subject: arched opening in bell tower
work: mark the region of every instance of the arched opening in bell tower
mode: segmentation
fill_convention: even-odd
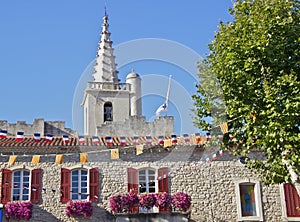
[[[111,102],[106,102],[104,105],[104,122],[109,121],[113,121],[113,111],[112,113],[113,109],[112,104]]]

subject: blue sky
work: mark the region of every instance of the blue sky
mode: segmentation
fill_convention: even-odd
[[[31,124],[35,117],[47,120],[61,120],[66,121],[66,126],[72,128],[72,108],[73,96],[78,82],[83,72],[90,62],[95,58],[104,10],[104,0],[79,0],[75,1],[63,0],[42,1],[38,0],[16,0],[12,1],[0,1],[0,25],[1,29],[0,42],[0,61],[1,91],[0,120],[7,120],[11,123],[18,121],[25,121]],[[187,1],[155,0],[151,1],[131,0],[125,1],[107,0],[107,8],[114,47],[132,40],[148,38],[162,39],[181,44],[203,57],[208,53],[207,45],[213,38],[219,22],[232,20],[228,10],[231,5],[231,0],[213,0],[205,1],[193,0]],[[146,60],[126,64],[121,67],[119,76],[122,81],[133,67],[141,76],[154,74],[167,76],[172,74],[174,80],[191,94],[195,90],[194,81],[182,67],[166,62]],[[143,114],[147,116],[148,121],[152,119],[156,109],[165,99],[161,96],[145,96],[143,108]],[[180,116],[180,111],[175,107],[181,104],[173,93],[169,115]],[[176,133],[183,133],[179,126],[185,123],[176,124]],[[162,89],[166,90],[163,84]]]

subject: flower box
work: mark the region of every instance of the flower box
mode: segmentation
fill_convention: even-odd
[[[187,212],[191,205],[191,199],[190,195],[180,192],[176,193],[171,196],[167,193],[143,193],[138,195],[132,191],[128,193],[124,194],[116,194],[110,197],[110,207],[113,214],[118,214],[122,213],[133,214],[131,213],[140,214],[146,214],[157,213],[159,208],[160,213],[166,212],[170,212],[171,207],[175,213],[176,211],[183,212]]]
[[[32,216],[32,212],[33,206],[31,202],[29,201],[24,202],[20,201],[12,201],[14,202],[9,202],[5,204],[5,216],[7,219],[8,220],[12,219],[19,220],[23,219],[30,220]]]
[[[70,217],[74,217],[83,216],[84,218],[88,218],[92,216],[93,213],[92,204],[90,201],[69,201],[66,205],[65,211],[67,216]]]

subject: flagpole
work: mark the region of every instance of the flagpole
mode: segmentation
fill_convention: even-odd
[[[167,94],[165,103],[167,106],[168,107],[168,104],[170,92],[170,87],[171,79],[172,75],[169,75],[169,79],[168,84]],[[168,110],[167,108],[167,110],[165,116],[167,116]]]

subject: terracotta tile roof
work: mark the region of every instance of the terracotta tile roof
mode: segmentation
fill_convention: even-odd
[[[53,137],[53,139],[51,142],[47,142],[45,138],[40,138],[42,139],[38,142],[35,142],[34,138],[32,137],[24,137],[22,141],[18,142],[15,137],[7,137],[9,138],[0,139],[0,147],[35,147],[62,146],[76,146],[77,144],[77,138],[73,137],[70,137],[69,139],[69,143],[67,144],[65,144],[62,138],[63,137]]]
[[[16,137],[9,137],[0,139],[0,152],[5,153],[11,152],[24,153],[52,153],[65,151],[66,152],[78,152],[81,148],[85,148],[88,150],[92,150],[96,148],[110,148],[121,147],[121,141],[120,137],[112,137],[112,146],[108,146],[106,141],[106,137],[99,137],[99,144],[94,144],[92,137],[85,136],[85,142],[82,144],[79,143],[79,138],[75,137],[69,137],[69,142],[67,143],[64,142],[62,137],[53,137],[53,140],[51,142],[47,142],[45,137],[42,137],[40,141],[36,142],[32,136],[25,136],[22,141],[16,141]],[[179,136],[177,139],[177,145],[185,145],[189,144],[193,145],[192,142],[186,143],[183,136]],[[126,137],[126,146],[135,146],[134,141],[134,137]],[[138,139],[138,144],[147,144],[146,136],[139,136]],[[154,146],[158,145],[159,142],[158,137],[152,137],[151,145]],[[164,139],[171,139],[171,136],[165,136]]]

